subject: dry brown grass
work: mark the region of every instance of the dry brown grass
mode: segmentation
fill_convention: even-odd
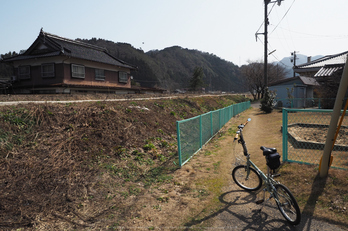
[[[230,190],[227,184],[231,183],[230,178],[230,173],[234,163],[231,159],[231,152],[234,148],[235,156],[242,152],[241,145],[232,142],[238,124],[245,122],[248,117],[252,119],[244,130],[244,137],[252,160],[261,170],[266,171],[265,159],[260,148],[261,144],[268,147],[276,147],[282,155],[282,135],[281,131],[282,121],[282,113],[276,110],[270,114],[265,114],[256,109],[250,109],[243,113],[238,117],[232,119],[222,131],[219,137],[216,138],[188,164],[200,170],[196,177],[200,177],[200,185],[210,188],[211,196],[211,200],[206,202],[205,209],[196,214],[187,224],[193,227],[200,227],[201,222],[204,221],[203,227],[211,227],[218,224],[223,226],[230,224],[222,220],[208,218],[214,214],[217,216],[222,210],[226,209],[219,199],[220,195],[224,195],[223,186]],[[293,163],[284,163],[281,167],[279,171],[281,175],[278,180],[289,188],[296,198],[301,210],[305,217],[309,217],[321,220],[344,227],[348,226],[348,214],[347,210],[348,202],[348,182],[347,171],[343,170],[330,169],[328,178],[320,178],[318,175],[318,166]],[[219,163],[218,175],[208,175],[204,173],[204,169]],[[203,158],[206,153],[211,153],[211,159]],[[304,218],[302,223],[307,223]],[[214,187],[214,181],[218,187]],[[237,214],[239,211],[232,211]]]
[[[218,198],[223,194],[223,188],[229,181],[233,160],[229,159],[231,152],[231,140],[234,135],[236,126],[251,116],[252,119],[244,133],[253,161],[260,166],[265,166],[265,161],[259,149],[260,145],[273,146],[281,150],[281,113],[276,111],[270,114],[263,114],[257,109],[249,110],[237,117],[232,119],[212,141],[186,165],[180,170],[175,165],[175,121],[184,116],[188,117],[205,112],[206,109],[221,106],[221,101],[227,101],[223,98],[216,100],[164,100],[137,102],[98,102],[82,104],[42,105],[22,105],[1,108],[0,147],[1,166],[0,177],[0,228],[30,230],[90,230],[111,230],[123,227],[141,227],[151,229],[157,227],[176,226],[190,223],[193,217],[206,217],[218,210],[222,205]],[[282,176],[279,180],[291,189],[299,202],[301,211],[318,218],[323,218],[332,223],[347,224],[347,213],[344,208],[348,202],[346,170],[330,170],[329,178],[317,179],[318,167],[295,164],[285,164],[281,169]],[[145,151],[144,146],[150,143],[156,148]],[[149,111],[133,108],[133,106],[147,107]],[[176,112],[174,117],[172,111]]]
[[[329,222],[341,224],[348,224],[348,171],[346,170],[330,169],[328,177],[322,179],[318,175],[318,165],[309,165],[293,163],[284,163],[280,170],[281,176],[278,180],[289,188],[297,199],[302,212],[317,218],[324,219]],[[262,114],[258,109],[254,109],[249,113],[252,120],[247,126],[249,126],[245,133],[245,138],[251,154],[252,152],[252,159],[258,166],[264,166],[265,161],[259,149],[261,144],[276,147],[281,154],[282,146],[282,134],[280,130],[282,125],[282,113],[275,111],[269,114]],[[321,158],[313,156],[308,158]]]
[[[53,104],[21,104],[14,106],[0,106],[0,229],[13,230],[71,230],[75,229],[108,230],[118,229],[122,227],[140,227],[147,228],[179,225],[184,215],[188,216],[204,200],[210,195],[207,189],[195,184],[196,171],[188,166],[178,170],[176,149],[176,121],[204,113],[208,110],[224,107],[226,103],[232,104],[234,100],[243,100],[238,96],[173,99],[115,102],[98,101],[94,102]]]

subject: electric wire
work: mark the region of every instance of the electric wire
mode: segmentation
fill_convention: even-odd
[[[265,22],[264,19],[260,26],[256,32],[256,35],[264,24]],[[267,15],[267,19],[268,17],[272,11],[275,5],[275,3],[274,3],[271,9]]]
[[[343,35],[345,34],[339,35],[333,35],[317,34],[313,34],[302,32],[295,31],[281,27],[279,27],[280,29],[289,31],[290,32],[303,35],[309,36],[317,38],[318,38],[322,37],[320,38],[337,39],[347,39],[348,37],[348,35]],[[300,37],[303,38],[308,38],[306,37]]]
[[[295,1],[296,0],[293,0],[292,4],[290,6],[286,12],[283,16],[282,18],[275,27],[270,34],[272,34],[276,29],[282,21],[286,16],[292,7]]]
[[[280,60],[279,59],[274,53],[271,54],[273,57],[274,58],[279,62],[277,63],[281,63],[283,66],[287,67],[291,67],[290,68],[293,66],[290,66],[284,63]],[[269,45],[267,51],[269,54],[272,49],[269,49]],[[263,46],[264,44],[264,43],[260,38],[259,41],[260,41]]]

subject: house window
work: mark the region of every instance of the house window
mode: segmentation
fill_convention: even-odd
[[[125,72],[119,72],[119,82],[122,83],[128,83],[128,74]]]
[[[101,69],[95,69],[95,79],[98,80],[103,80],[104,82],[105,78],[105,71]]]
[[[41,71],[42,77],[54,77],[55,75],[55,68],[54,63],[50,63],[48,64],[42,64],[41,67]]]
[[[72,64],[72,77],[77,78],[85,78],[85,67],[81,65]]]
[[[30,66],[19,66],[18,69],[18,73],[19,79],[30,79]]]

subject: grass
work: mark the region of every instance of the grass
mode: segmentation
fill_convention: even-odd
[[[231,145],[226,145],[227,141],[234,136],[236,126],[247,119],[250,113],[254,118],[246,131],[247,144],[254,162],[261,166],[265,166],[265,161],[259,149],[260,144],[274,144],[281,151],[281,137],[280,133],[281,113],[259,114],[250,110],[233,119],[231,123],[186,165],[188,171],[178,168],[175,147],[175,141],[168,135],[169,131],[163,124],[165,120],[160,120],[161,127],[157,121],[151,134],[139,140],[138,146],[124,146],[120,143],[112,142],[109,148],[102,141],[113,140],[108,137],[102,140],[108,129],[100,130],[94,120],[108,114],[98,114],[98,110],[90,116],[83,117],[79,109],[69,105],[70,110],[63,114],[72,118],[64,122],[60,133],[44,133],[40,130],[32,132],[32,126],[40,124],[44,115],[52,123],[60,117],[60,112],[52,110],[37,110],[35,116],[28,109],[12,108],[1,112],[0,118],[3,122],[0,131],[0,152],[9,153],[8,157],[2,154],[2,158],[11,163],[14,157],[25,157],[23,149],[31,155],[27,157],[33,160],[41,153],[51,154],[38,159],[37,164],[40,170],[46,158],[52,156],[57,158],[49,162],[54,164],[64,154],[69,157],[67,162],[62,162],[59,168],[55,165],[51,168],[47,168],[44,173],[50,173],[55,169],[59,170],[51,179],[55,179],[69,170],[67,165],[75,158],[81,158],[80,164],[70,168],[85,168],[84,174],[90,174],[91,184],[86,188],[82,173],[69,175],[59,178],[60,182],[74,182],[68,188],[80,192],[73,201],[62,194],[62,200],[56,203],[68,203],[72,204],[90,219],[101,227],[109,216],[109,228],[115,229],[123,225],[139,225],[133,223],[132,217],[138,216],[144,227],[156,227],[168,221],[177,224],[181,222],[200,221],[221,210],[224,205],[219,199],[230,181],[231,160],[229,155],[231,151]],[[282,177],[278,179],[290,188],[299,202],[302,211],[307,214],[341,224],[347,224],[347,213],[344,209],[348,201],[346,171],[330,170],[330,176],[324,180],[317,178],[317,166],[286,164],[281,169]],[[152,104],[154,108],[165,113],[166,117],[173,118],[169,115],[172,110],[179,119],[180,114],[178,108],[188,107],[183,103],[177,106],[166,101]],[[112,132],[129,131],[134,127],[128,127],[132,122],[135,126],[138,122],[132,117],[137,113],[134,108],[121,122],[125,124],[123,129],[116,129]],[[114,105],[108,113],[115,119],[107,120],[110,126],[122,117],[112,113],[125,112],[126,105]],[[23,180],[42,186],[41,180],[50,175],[34,175],[31,181]],[[30,208],[21,202],[13,207],[16,215],[20,206],[25,209]],[[100,102],[96,104],[105,111],[111,107]],[[17,169],[29,171],[33,168],[29,164]],[[64,135],[63,142],[55,143],[55,139]],[[73,145],[79,141],[80,149],[72,149]],[[150,209],[152,213],[151,220],[145,220]],[[47,193],[50,203],[54,202],[58,197],[53,200],[51,194]],[[101,141],[94,145],[86,146],[94,140]],[[147,121],[147,130],[152,126],[152,121]],[[200,105],[192,103],[192,107],[198,110]],[[40,203],[37,199],[30,207]],[[76,123],[85,118],[85,123]],[[74,156],[73,153],[81,153],[81,156]],[[79,221],[79,217],[73,217],[74,221]],[[49,180],[48,186],[55,181]],[[73,188],[80,184],[82,188]],[[57,190],[53,187],[54,192],[58,192],[62,189]],[[209,226],[208,220],[203,226]],[[140,116],[137,121],[144,121]],[[31,184],[26,190],[33,188]],[[54,130],[59,126],[52,126]],[[7,152],[8,148],[14,151]]]
[[[346,227],[348,224],[348,180],[347,171],[336,169],[330,169],[328,177],[322,179],[318,175],[318,166],[294,163],[283,163],[280,169],[281,177],[276,179],[289,188],[297,200],[302,214],[331,223]],[[234,129],[239,123],[235,121],[226,127],[220,138],[215,138],[210,142],[205,149],[196,155],[197,162],[201,157],[207,164],[202,168],[210,174],[212,170],[219,173],[212,176],[207,176],[196,183],[197,187],[206,189],[209,194],[210,201],[205,204],[204,208],[186,220],[185,225],[196,228],[201,228],[214,225],[214,221],[206,218],[215,213],[219,213],[220,209],[224,206],[219,199],[219,196],[223,195],[224,191],[220,190],[229,183],[225,171],[230,171],[231,166],[225,165],[227,154],[224,152],[230,152],[231,146],[224,146],[225,139],[220,139],[223,137],[234,137]],[[282,136],[280,129],[282,122],[282,113],[275,111],[269,114],[259,113],[257,109],[245,111],[237,121],[245,121],[247,117],[252,117],[252,121],[247,126],[244,132],[244,138],[246,139],[248,150],[254,163],[264,171],[266,170],[265,159],[258,148],[262,145],[267,145],[276,147],[281,154],[282,152]],[[200,224],[204,219],[204,225]],[[214,156],[209,154],[214,152]],[[210,161],[206,160],[210,157]]]

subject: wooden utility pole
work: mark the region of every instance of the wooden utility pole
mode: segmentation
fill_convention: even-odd
[[[333,112],[330,123],[329,128],[327,135],[325,144],[321,163],[320,168],[320,177],[326,177],[328,174],[330,159],[331,154],[334,141],[334,137],[337,127],[338,122],[340,115],[341,109],[344,102],[344,97],[348,87],[348,58],[347,56],[346,61],[346,62],[341,79],[334,105]]]
[[[268,72],[267,68],[268,62],[268,23],[269,25],[268,16],[268,5],[270,2],[270,0],[264,0],[264,5],[265,3],[264,10],[264,34],[265,38],[264,47],[264,81],[265,89],[268,85]]]
[[[296,55],[296,51],[295,51],[290,54],[294,57],[292,59],[291,57],[291,62],[295,63],[293,65],[293,77],[297,76],[296,75],[294,69],[295,71],[296,65],[296,59],[297,59]]]
[[[268,86],[268,72],[267,68],[268,62],[268,26],[269,22],[268,17],[268,4],[271,3],[276,3],[280,6],[282,1],[285,1],[283,0],[278,0],[270,2],[272,1],[270,0],[264,0],[264,33],[263,33],[265,37],[264,48],[264,87],[267,88]]]

